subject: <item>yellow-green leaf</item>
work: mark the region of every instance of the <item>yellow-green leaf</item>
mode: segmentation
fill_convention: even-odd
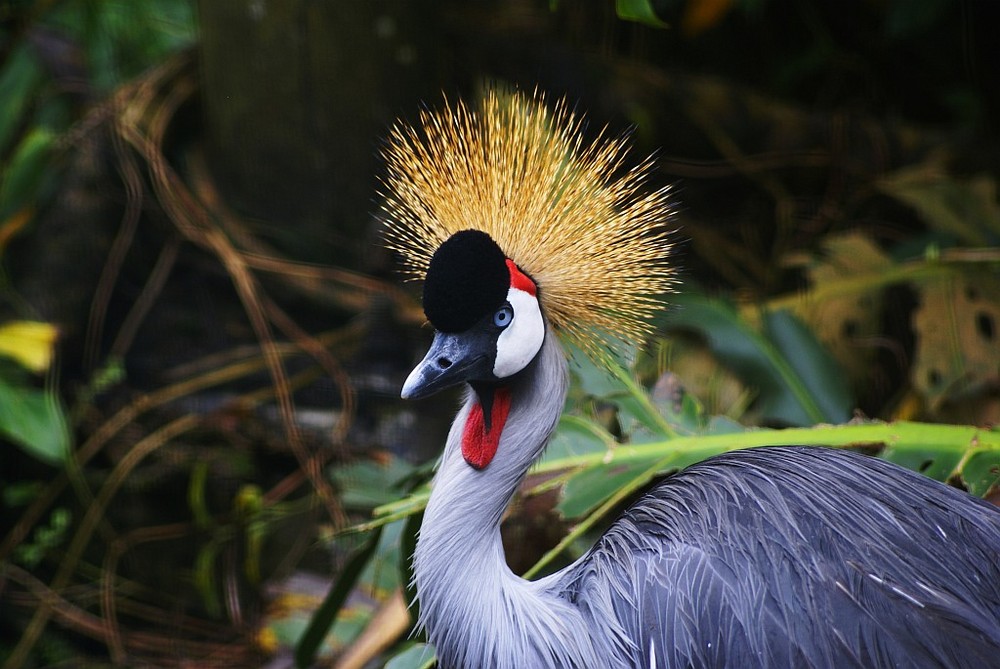
[[[44,372],[50,366],[53,353],[54,345],[58,335],[57,327],[47,323],[32,321],[13,321],[0,325],[0,354],[14,359],[20,364],[31,371],[38,373]]]

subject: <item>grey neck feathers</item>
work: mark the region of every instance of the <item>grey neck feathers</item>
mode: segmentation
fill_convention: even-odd
[[[546,588],[543,581],[529,582],[512,573],[507,566],[500,535],[500,522],[512,496],[552,434],[562,410],[567,390],[567,363],[557,338],[549,332],[537,357],[510,385],[511,406],[493,462],[479,472],[466,463],[461,452],[462,431],[475,397],[470,390],[452,426],[424,517],[414,557],[414,578],[420,606],[419,622],[436,648],[443,668],[594,667],[602,665],[590,644],[579,612],[568,602]]]

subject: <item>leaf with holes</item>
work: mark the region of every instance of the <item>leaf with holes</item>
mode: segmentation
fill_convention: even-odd
[[[984,496],[996,490],[1000,484],[1000,449],[983,449],[972,454],[965,460],[961,475],[964,482],[970,493],[979,496]]]
[[[817,300],[813,296],[813,291],[806,291],[794,305],[794,312],[805,321],[842,368],[858,383],[870,382],[871,363],[877,348],[861,344],[882,334],[881,314],[883,299],[881,286],[874,286],[866,290],[858,290],[846,295],[836,295]],[[813,288],[860,276],[876,276],[894,266],[892,260],[882,252],[868,236],[857,232],[831,236],[824,240],[822,253],[793,261],[792,265],[804,269]]]
[[[913,326],[916,337],[916,350],[911,379],[914,387],[923,394],[931,407],[938,408],[944,402],[960,400],[979,393],[1000,381],[1000,277],[981,273],[958,274],[921,287],[920,304],[913,317]]]
[[[883,450],[879,455],[884,459],[940,481],[946,481],[956,469],[962,458],[962,452],[931,447],[913,448],[899,448],[892,446]]]

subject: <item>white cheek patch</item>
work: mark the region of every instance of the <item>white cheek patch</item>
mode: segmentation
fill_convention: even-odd
[[[533,359],[540,349],[544,339],[545,327],[536,297],[525,291],[511,287],[508,292],[507,299],[513,309],[514,315],[510,325],[499,335],[497,343],[497,353],[493,371],[496,378],[506,378],[522,370]]]

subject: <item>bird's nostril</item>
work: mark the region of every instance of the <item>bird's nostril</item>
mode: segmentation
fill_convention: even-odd
[[[442,357],[437,360],[438,365],[442,369],[448,369],[452,364],[452,362],[449,358]]]

